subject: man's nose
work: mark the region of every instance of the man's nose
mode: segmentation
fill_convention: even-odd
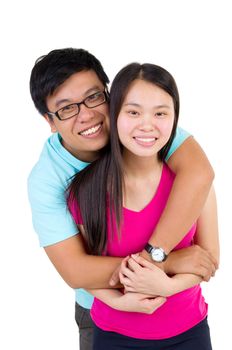
[[[89,108],[87,107],[83,104],[82,103],[79,107],[80,110],[77,117],[78,117],[79,122],[82,123],[88,122],[90,120],[94,118],[95,112],[94,114],[94,109]]]

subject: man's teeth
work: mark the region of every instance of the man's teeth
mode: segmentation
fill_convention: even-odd
[[[98,126],[93,127],[82,132],[79,134],[86,136],[96,133],[101,127],[101,124],[96,125]]]
[[[142,138],[136,137],[136,140],[143,142],[148,142],[146,143],[153,142],[157,139],[155,138]]]

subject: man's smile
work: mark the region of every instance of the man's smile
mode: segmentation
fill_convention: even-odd
[[[80,132],[79,131],[79,135],[84,136],[88,136],[86,137],[94,135],[99,132],[100,132],[102,128],[103,122],[100,122],[100,123],[94,126],[91,126],[91,127]]]

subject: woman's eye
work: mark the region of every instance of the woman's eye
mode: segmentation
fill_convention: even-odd
[[[154,115],[159,118],[163,118],[166,114],[163,112],[158,112]]]
[[[138,112],[133,110],[130,110],[129,112],[128,110],[128,114],[132,116],[137,116],[138,114]]]

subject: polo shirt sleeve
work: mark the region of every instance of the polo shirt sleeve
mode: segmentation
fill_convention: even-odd
[[[176,131],[176,134],[169,151],[166,157],[165,161],[169,161],[168,160],[171,156],[177,149],[177,148],[181,146],[181,145],[187,138],[191,136],[192,135],[185,130],[179,127],[178,127]]]
[[[65,188],[58,181],[51,183],[42,177],[37,173],[32,171],[28,179],[28,195],[32,213],[32,220],[34,229],[38,235],[40,246],[48,246],[57,243],[73,236],[78,233],[78,229],[71,215],[68,210],[65,197]]]

